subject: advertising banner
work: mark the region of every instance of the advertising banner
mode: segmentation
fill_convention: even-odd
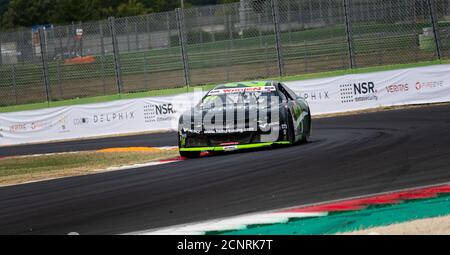
[[[176,130],[180,114],[198,102],[207,91],[198,91],[191,93],[171,96],[121,100],[111,102],[51,108],[31,111],[4,113],[0,113],[0,146],[84,138],[151,131]],[[433,66],[362,74],[354,74],[328,78],[289,82],[285,83],[310,104],[312,115],[360,110],[381,107],[401,105],[445,102],[450,101],[450,65],[437,65]]]

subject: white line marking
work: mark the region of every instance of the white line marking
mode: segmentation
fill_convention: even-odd
[[[216,231],[226,231],[244,229],[250,225],[271,224],[288,222],[289,219],[294,218],[298,218],[315,217],[326,216],[327,212],[321,212],[317,213],[276,213],[254,214],[245,215],[223,219],[213,220],[198,223],[181,225],[136,233],[134,234],[149,235],[169,235],[204,234],[207,232]]]
[[[238,216],[213,220],[197,222],[156,229],[151,229],[137,232],[125,233],[129,235],[199,235],[211,231],[225,231],[230,230],[245,229],[248,225],[281,223],[286,222],[291,218],[318,217],[329,215],[327,212],[316,212],[306,213],[302,212],[298,213],[292,212],[282,212],[290,209],[314,206],[351,200],[405,191],[412,190],[434,187],[445,185],[450,185],[450,182],[445,182],[436,184],[420,186],[381,192],[358,196],[356,196],[316,203],[301,205],[257,213]]]
[[[131,169],[138,168],[146,167],[151,166],[161,165],[180,161],[182,160],[172,160],[168,161],[160,161],[154,162],[144,163],[129,165],[122,166],[116,167],[110,167],[105,169],[95,170],[92,172],[101,172],[114,171]]]

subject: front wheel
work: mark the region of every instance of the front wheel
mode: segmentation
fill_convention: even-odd
[[[182,151],[180,150],[179,152],[180,156],[187,158],[196,158],[200,157],[200,153],[202,152],[198,151]],[[178,145],[180,149],[181,147],[181,138],[179,134],[178,136]]]

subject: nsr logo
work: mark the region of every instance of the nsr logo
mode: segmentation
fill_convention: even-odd
[[[156,115],[161,115],[174,114],[175,112],[174,108],[173,110],[173,106],[170,102],[169,104],[165,104],[155,105],[155,109]]]
[[[375,86],[373,82],[363,82],[361,83],[355,83],[353,84],[354,90],[354,94],[356,95],[360,95],[371,94],[376,93]]]

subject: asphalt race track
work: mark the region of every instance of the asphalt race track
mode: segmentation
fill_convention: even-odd
[[[177,137],[172,133],[160,133],[156,134],[149,134],[129,136],[125,136],[106,138],[82,140],[77,140],[65,142],[57,142],[45,144],[36,144],[12,146],[0,147],[0,157],[38,154],[67,152],[80,151],[87,151],[118,147],[150,147],[173,146],[177,146]]]
[[[0,234],[66,234],[73,231],[82,234],[117,234],[241,214],[392,190],[446,182],[450,181],[450,105],[399,110],[314,120],[312,142],[303,145],[258,151],[230,154],[183,161],[170,164],[34,183],[0,188]],[[133,139],[123,139],[121,146],[128,146]],[[172,145],[174,138],[166,136],[168,145]]]

